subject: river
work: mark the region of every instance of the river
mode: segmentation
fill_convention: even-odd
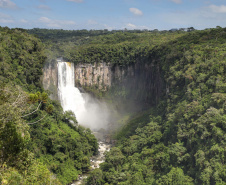
[[[97,156],[93,156],[90,160],[91,164],[92,171],[93,170],[100,167],[100,164],[104,162],[104,157],[105,159],[104,154],[105,152],[110,150],[111,146],[111,144],[106,143],[102,141],[100,141],[98,142],[99,146],[98,150],[98,154]],[[87,178],[88,176],[88,174],[84,174],[78,178],[80,179],[71,184],[72,185],[79,185],[83,183],[83,180]]]

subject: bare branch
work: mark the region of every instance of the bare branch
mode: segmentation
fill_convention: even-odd
[[[17,103],[18,100],[21,94],[20,92],[18,96],[16,99],[12,105],[12,106],[16,103]]]
[[[37,121],[32,123],[28,123],[26,124],[30,125],[34,124],[40,121],[46,117],[47,115],[46,113],[46,115]]]
[[[37,109],[32,112],[23,116],[20,117],[25,117],[30,115],[37,111],[39,108],[42,102],[41,100],[37,108],[35,108]]]
[[[29,110],[35,105],[31,104],[27,109],[28,110],[22,110],[21,113],[25,113],[24,112]]]

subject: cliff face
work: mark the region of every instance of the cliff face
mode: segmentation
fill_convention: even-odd
[[[92,87],[101,91],[107,91],[112,97],[121,101],[132,101],[133,103],[145,105],[149,106],[157,103],[164,90],[165,85],[161,77],[161,73],[160,68],[157,63],[148,61],[140,61],[126,66],[112,65],[103,62],[99,63],[89,64],[79,64],[75,65],[75,85],[78,87]],[[57,64],[56,60],[46,64],[43,71],[44,71],[43,80],[44,88],[48,90],[52,93],[50,97],[53,99],[58,99],[57,94],[58,77]]]
[[[58,99],[57,91],[58,83],[58,74],[57,63],[56,61],[52,61],[47,63],[46,63],[43,69],[43,86],[45,90],[49,90],[51,94],[50,97],[52,99],[56,99],[54,100]]]
[[[136,105],[141,104],[148,107],[148,106],[156,104],[158,101],[163,92],[164,88],[164,83],[161,77],[161,73],[160,68],[157,64],[151,63],[148,61],[140,61],[125,67],[115,66],[112,69],[112,77],[113,75],[112,82],[112,87],[114,94],[121,92],[121,96],[124,96],[125,99],[133,101]]]
[[[107,88],[111,86],[111,79],[112,75],[111,71],[111,67],[109,64],[103,63],[95,63],[93,64],[79,64],[75,66],[75,82],[77,86],[94,86],[98,88],[100,90],[107,90]]]
[[[163,90],[163,81],[161,78],[161,74],[160,69],[158,65],[147,61],[138,62],[125,66],[113,65],[113,66],[106,63],[84,64],[79,64],[75,66],[75,80],[77,86],[91,86],[97,88],[102,91],[110,90],[112,95],[119,98],[127,100],[132,100],[136,102],[144,102],[148,104],[156,104]]]

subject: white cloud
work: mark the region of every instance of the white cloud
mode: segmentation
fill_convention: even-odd
[[[48,23],[51,22],[51,19],[50,19],[46,17],[40,17],[39,21],[44,23]]]
[[[14,23],[14,19],[10,16],[6,14],[0,13],[0,23]]]
[[[75,22],[74,21],[62,20],[53,20],[46,17],[40,17],[39,20],[39,22],[43,23],[47,26],[51,28],[62,28],[66,26],[70,26],[75,25]]]
[[[0,0],[0,8],[6,8],[13,9],[17,8],[17,5],[9,0]]]
[[[225,25],[225,14],[223,13],[217,13],[212,11],[209,6],[204,6],[206,7],[201,7],[191,11],[188,10],[183,12],[178,12],[162,13],[158,18],[159,22],[161,22],[163,26],[158,28],[161,29],[182,28],[194,27],[196,29],[215,28],[213,27],[219,26],[224,27]]]
[[[0,12],[0,18],[9,18],[12,17],[8,15]]]
[[[21,19],[20,22],[23,23],[28,23],[28,21],[24,19]]]
[[[110,26],[106,24],[102,25],[104,26],[104,29],[112,30],[116,28],[111,26]]]
[[[37,8],[45,10],[50,10],[51,8],[49,6],[45,5],[41,5],[37,6]]]
[[[135,15],[139,15],[139,16],[143,15],[143,12],[140,10],[136,8],[132,8],[128,9],[131,10],[129,11]]]
[[[69,1],[78,3],[82,3],[84,1],[82,0],[66,0]]]
[[[177,4],[181,4],[182,2],[182,0],[170,0],[173,2]]]
[[[0,23],[14,23],[14,20],[8,19],[4,19],[0,18]]]
[[[126,23],[126,28],[131,29],[136,29],[138,27],[136,25],[129,23],[127,25]]]
[[[226,6],[224,5],[217,6],[215,5],[211,5],[207,7],[213,12],[216,13],[226,13]]]
[[[126,27],[127,28],[128,29],[132,29],[130,30],[137,29],[139,30],[150,29],[148,30],[152,29],[146,26],[144,26],[136,25],[131,23],[127,23],[125,26],[125,27],[121,28],[122,29]]]
[[[94,20],[88,20],[88,25],[97,25],[98,23]]]

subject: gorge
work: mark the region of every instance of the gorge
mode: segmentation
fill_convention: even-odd
[[[58,77],[58,97],[60,101],[64,111],[71,111],[74,113],[79,124],[91,129],[96,136],[99,141],[98,144],[99,144],[98,155],[96,156],[92,156],[91,163],[91,168],[94,169],[99,168],[99,165],[104,162],[104,155],[105,151],[109,151],[111,146],[109,142],[108,143],[104,142],[104,137],[105,139],[108,132],[108,127],[110,123],[110,113],[108,108],[106,104],[100,102],[100,101],[96,100],[87,93],[81,93],[79,89],[75,85],[75,75],[78,75],[74,70],[74,63],[64,62],[62,58],[59,59],[57,59]],[[82,183],[82,181],[86,179],[88,175],[80,175],[78,180],[72,185],[77,185]],[[97,132],[101,129],[105,129],[105,133]]]
[[[84,184],[117,184],[128,185],[146,184],[161,185],[165,184],[186,185],[198,184],[217,185],[223,185],[226,181],[225,149],[226,143],[226,105],[226,85],[225,68],[226,54],[226,28],[218,27],[214,29],[184,31],[180,29],[176,32],[168,31],[104,31],[102,35],[97,31],[74,31],[35,29],[28,31],[39,36],[41,40],[20,29],[0,28],[1,49],[0,60],[0,128],[0,183],[23,184],[70,184],[83,174],[89,172]],[[110,150],[104,154],[105,162],[98,155],[98,139],[101,139],[101,134],[105,136],[102,140],[114,143]],[[102,162],[99,167],[91,170],[91,166],[95,164],[95,157]]]
[[[111,93],[110,97],[115,100],[112,100],[117,102],[116,104],[126,100],[128,104],[132,104],[126,107],[129,108],[136,104],[136,108],[133,110],[136,111],[149,108],[152,105],[156,105],[160,97],[169,91],[162,77],[159,65],[152,61],[141,61],[126,66],[114,65],[108,63],[100,62],[93,63],[87,64],[78,64],[71,66],[74,70],[74,83],[76,87],[80,88],[92,93],[97,92],[95,95],[98,96],[98,93]],[[59,84],[59,77],[57,69],[57,62],[52,61],[52,62],[46,64],[44,68],[43,81],[44,88],[52,92],[50,96],[54,99],[61,99],[58,95],[57,91]]]

